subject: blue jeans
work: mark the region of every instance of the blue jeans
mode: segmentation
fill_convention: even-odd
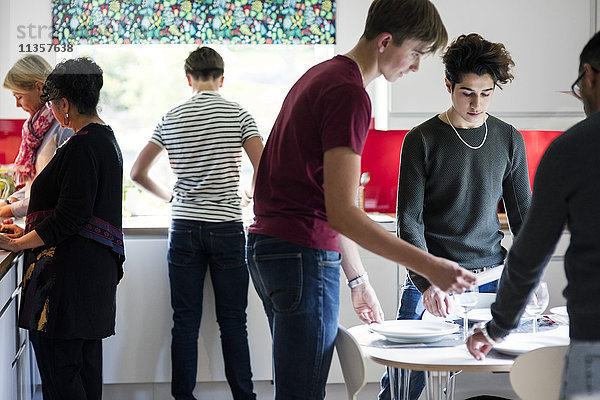
[[[172,331],[171,355],[172,359],[172,396],[178,400],[192,400],[196,398],[192,394],[196,384],[199,331],[202,313],[204,281],[208,267],[214,291],[217,322],[219,326],[226,378],[231,389],[234,399],[256,399],[253,389],[246,324],[246,313],[249,278],[244,256],[245,237],[242,222],[211,223],[187,220],[174,219],[169,234],[168,262],[174,325]]]
[[[397,320],[417,320],[422,319],[425,309],[420,291],[416,287],[412,282],[408,276],[402,289],[402,294],[398,311]],[[425,374],[421,371],[410,371],[409,396],[410,400],[417,400],[425,386]],[[378,396],[378,400],[387,400],[391,399],[389,387],[389,378],[386,371],[381,378],[381,390]],[[481,293],[496,293],[499,281],[494,281],[480,286],[477,290]],[[398,382],[399,393],[403,393],[403,379]]]
[[[248,238],[247,255],[250,273],[255,287],[262,301],[268,320],[273,341],[272,348],[274,368],[275,399],[303,399],[312,400],[323,399],[325,395],[325,387],[334,349],[338,326],[339,306],[339,272],[342,256],[336,252],[304,247],[274,237],[258,234],[250,234]]]
[[[595,399],[600,397],[600,342],[579,341],[571,340],[565,359],[565,363],[563,373],[560,400],[567,400],[577,396],[588,399]]]

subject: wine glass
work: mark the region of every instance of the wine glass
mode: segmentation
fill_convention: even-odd
[[[549,303],[549,296],[548,287],[546,282],[540,282],[531,295],[525,309],[526,313],[533,316],[533,333],[537,333],[537,322],[538,318],[547,307]]]
[[[478,292],[472,291],[466,291],[461,294],[455,294],[452,296],[455,304],[459,312],[463,317],[463,339],[466,340],[468,335],[468,312],[475,307],[478,301]]]

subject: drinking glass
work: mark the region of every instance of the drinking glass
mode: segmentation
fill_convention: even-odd
[[[466,291],[461,294],[453,294],[454,303],[457,308],[458,312],[463,315],[463,339],[466,340],[468,336],[468,312],[476,306],[478,299],[478,292],[472,291]]]
[[[537,333],[537,321],[539,316],[544,312],[547,307],[549,303],[549,296],[548,287],[546,282],[540,282],[533,292],[527,304],[525,309],[526,313],[533,316],[533,333]]]

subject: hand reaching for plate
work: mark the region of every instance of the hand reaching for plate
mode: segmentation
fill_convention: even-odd
[[[451,305],[449,296],[438,288],[432,285],[428,289],[423,292],[423,303],[426,309],[433,315],[439,317],[447,317],[450,313],[451,309]]]

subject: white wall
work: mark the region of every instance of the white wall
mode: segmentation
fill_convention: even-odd
[[[51,44],[51,0],[3,0],[0,9],[0,51],[0,84],[15,61],[27,53],[20,52],[20,46],[31,44]],[[11,93],[3,87],[0,91],[0,119],[26,119],[29,115],[24,110],[15,107],[15,102]],[[36,53],[45,58],[52,66],[56,63],[57,53],[52,52]]]
[[[444,21],[451,41],[461,34],[477,32],[489,40],[504,43],[516,63],[513,73],[516,79],[501,90],[496,90],[490,113],[512,124],[519,130],[564,130],[585,117],[581,104],[577,99],[559,92],[569,90],[578,73],[578,59],[582,48],[597,29],[597,0],[580,0],[566,2],[562,0],[507,0],[500,2],[496,0],[433,0]],[[376,127],[381,122],[387,123],[390,129],[408,129],[449,107],[450,99],[444,85],[443,65],[439,56],[425,58],[418,73],[406,76],[390,86],[389,104],[378,104],[387,108],[388,121],[376,120]]]

